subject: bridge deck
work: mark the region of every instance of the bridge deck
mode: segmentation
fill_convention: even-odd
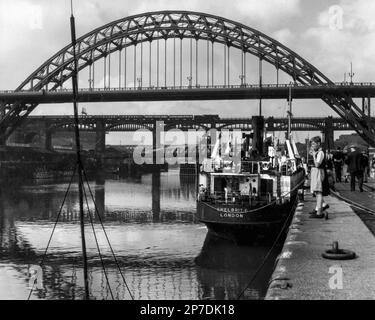
[[[107,89],[99,88],[92,89],[88,88],[79,90],[78,99],[81,102],[100,102],[123,101],[165,101],[188,100],[231,100],[254,99],[288,99],[289,95],[289,85],[281,84],[277,85],[273,84],[268,84],[260,86],[256,85],[204,86],[168,87],[108,88]],[[369,97],[375,97],[375,83],[339,83],[335,84],[309,85],[292,85],[292,98],[297,99],[315,99],[324,97],[326,95],[339,95],[346,94],[354,98]],[[52,91],[13,91],[9,90],[5,91],[0,91],[0,101],[7,103],[13,103],[17,102],[45,104],[50,103],[65,103],[72,102],[73,97],[72,90],[68,89],[60,89]]]

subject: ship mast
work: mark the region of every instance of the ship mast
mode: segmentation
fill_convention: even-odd
[[[79,204],[80,214],[81,243],[82,249],[83,259],[85,298],[87,300],[89,300],[88,272],[87,261],[86,245],[84,227],[83,197],[83,167],[82,163],[80,150],[81,148],[80,143],[79,124],[78,113],[77,98],[78,90],[77,71],[76,45],[75,22],[73,14],[73,10],[72,1],[71,2],[71,15],[70,19],[71,35],[72,46],[74,63],[73,64],[72,82],[73,92],[74,122],[75,120],[75,132],[76,150],[78,173]]]
[[[287,136],[287,140],[291,140],[291,126],[292,108],[292,82],[290,82],[289,89],[289,94],[288,103],[289,107],[288,114],[288,127]]]

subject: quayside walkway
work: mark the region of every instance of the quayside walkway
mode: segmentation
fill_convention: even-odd
[[[266,299],[271,300],[338,300],[361,299],[375,299],[375,238],[349,204],[333,196],[326,197],[326,201],[331,206],[328,210],[328,220],[322,219],[309,219],[309,214],[315,207],[315,200],[310,193],[306,193],[304,202],[299,203],[288,232],[287,238],[278,260],[272,277],[270,281]],[[335,185],[339,193],[375,210],[375,203],[374,192],[367,189],[362,194],[358,191],[352,192],[348,191],[349,185],[344,183]],[[334,241],[338,241],[340,248],[354,251],[358,257],[353,260],[329,260],[322,257],[322,253],[331,248]],[[373,180],[367,185],[374,185]]]

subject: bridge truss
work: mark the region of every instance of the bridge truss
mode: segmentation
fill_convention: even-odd
[[[115,21],[94,30],[79,38],[76,45],[79,76],[87,69],[90,88],[94,88],[98,82],[95,67],[101,60],[104,69],[100,79],[104,79],[104,87],[111,87],[111,56],[114,61],[114,54],[118,52],[118,79],[120,88],[122,80],[127,87],[126,77],[129,72],[129,50],[133,47],[133,89],[137,89],[137,81],[141,87],[144,80],[143,69],[144,46],[149,48],[149,87],[160,87],[161,76],[164,72],[164,86],[167,87],[167,39],[173,40],[173,74],[170,79],[175,87],[178,81],[177,74],[182,87],[182,57],[187,54],[189,61],[188,86],[199,85],[198,72],[199,43],[203,40],[207,46],[202,45],[206,52],[207,86],[211,80],[212,86],[220,80],[224,86],[231,84],[230,62],[231,48],[239,50],[240,54],[241,85],[246,84],[246,56],[250,55],[259,59],[259,85],[262,86],[262,63],[266,62],[274,66],[278,80],[280,71],[289,75],[295,84],[310,86],[333,84],[325,75],[299,55],[277,41],[258,31],[240,23],[217,16],[197,12],[179,11],[160,11],[136,15]],[[73,74],[73,47],[69,44],[36,69],[15,91],[53,91],[63,87]],[[355,104],[349,93],[341,92],[334,94],[328,93],[321,98],[346,121],[366,141],[371,145],[375,145],[375,128],[368,115]],[[14,130],[37,106],[39,102],[11,102],[0,100],[0,134],[4,141]],[[215,49],[219,44],[223,48],[224,61],[215,61]],[[223,65],[223,78],[214,75],[215,64]],[[164,71],[160,66],[160,44],[164,45]],[[187,39],[190,43],[187,53],[182,50],[182,39]],[[176,56],[176,43],[180,40],[180,57]],[[156,69],[156,79],[152,79],[152,69]],[[154,43],[156,43],[156,56],[152,52]],[[176,65],[181,69],[177,73]],[[178,57],[181,62],[176,64]],[[156,58],[156,64],[152,63]]]

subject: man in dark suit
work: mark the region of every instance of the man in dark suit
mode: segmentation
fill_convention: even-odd
[[[369,170],[369,158],[368,151],[362,151],[363,164],[364,172],[364,182],[366,183],[368,182]]]
[[[350,173],[351,179],[350,184],[351,182],[351,191],[355,191],[355,180],[357,177],[360,192],[363,192],[363,179],[364,175],[363,158],[361,151],[356,147],[355,146],[351,146],[348,150],[348,155],[346,161],[347,166],[348,164],[348,172]]]
[[[335,168],[336,182],[341,182],[342,180],[342,175],[343,159],[344,157],[343,152],[342,152],[340,147],[338,147],[336,152],[334,152],[333,157],[334,166]]]

